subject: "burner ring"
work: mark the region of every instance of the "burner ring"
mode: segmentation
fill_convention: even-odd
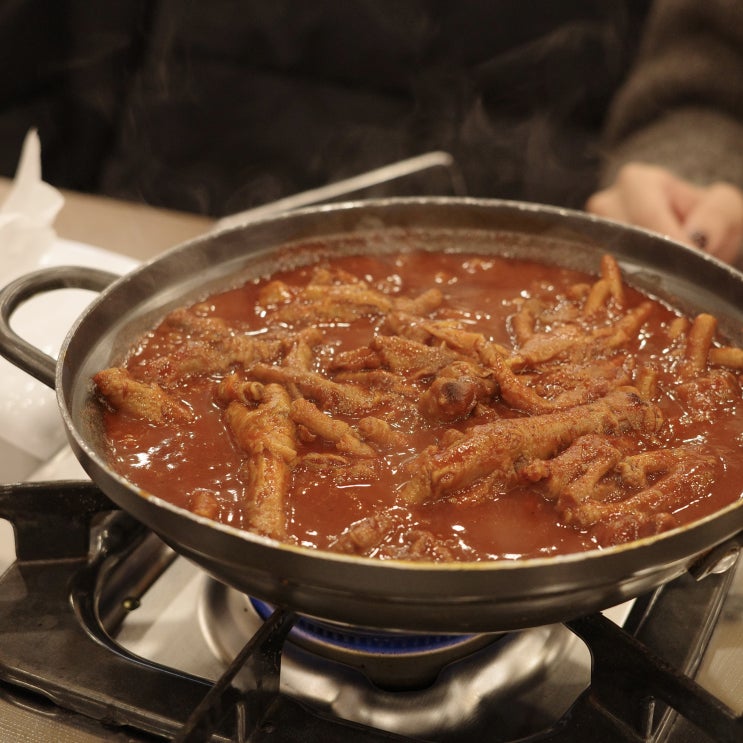
[[[282,692],[321,711],[349,721],[409,736],[422,737],[458,729],[475,717],[482,702],[506,704],[533,686],[578,643],[576,636],[560,624],[509,634],[439,635],[361,628],[333,623],[313,617],[301,616],[282,647],[280,684]],[[268,617],[273,607],[205,576],[198,606],[199,623],[205,639],[214,656],[227,667]],[[350,648],[334,642],[339,638],[350,643]],[[380,646],[393,652],[376,652]],[[317,630],[316,637],[305,629]]]
[[[290,638],[298,644],[313,643],[335,646],[346,651],[378,655],[415,655],[462,646],[470,645],[474,639],[483,636],[470,634],[421,634],[409,632],[371,629],[329,622],[301,615],[290,632]],[[265,621],[274,610],[272,606],[251,596],[250,601],[257,614]],[[491,640],[494,635],[487,635]]]

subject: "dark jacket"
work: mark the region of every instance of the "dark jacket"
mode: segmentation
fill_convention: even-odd
[[[637,56],[637,45],[645,30],[648,0],[600,2],[593,0],[396,0],[271,0],[196,1],[172,0],[91,3],[80,0],[19,0],[0,18],[0,41],[10,64],[0,67],[0,165],[4,174],[12,174],[26,129],[38,126],[42,142],[44,177],[55,185],[220,216],[430,150],[447,150],[456,158],[470,194],[579,206],[598,185],[603,157],[609,156],[609,172],[634,153],[631,142],[668,115],[669,107],[689,106],[683,74],[677,75],[675,95],[650,101],[664,87],[662,75],[648,86],[646,70],[674,39],[662,29],[680,9],[685,11],[688,47],[689,16],[720,15],[739,0],[657,0],[642,55]],[[697,85],[693,100],[697,117],[717,113],[716,90],[705,100]],[[441,192],[448,184],[432,177],[404,186],[417,192]],[[644,143],[644,157],[661,161],[657,145]],[[736,111],[722,113],[736,131]]]

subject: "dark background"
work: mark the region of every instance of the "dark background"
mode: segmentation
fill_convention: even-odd
[[[470,194],[580,206],[595,186],[602,124],[607,105],[631,64],[648,1],[544,0],[397,0],[311,0],[156,1],[4,0],[0,16],[0,175],[13,175],[26,131],[35,126],[41,136],[44,179],[56,186],[217,216],[224,215],[432,149],[451,151],[462,171]],[[422,182],[415,189],[434,192],[441,184]]]

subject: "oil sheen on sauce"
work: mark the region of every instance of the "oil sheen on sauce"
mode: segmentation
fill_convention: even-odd
[[[373,474],[340,478],[334,470],[295,466],[285,504],[287,541],[315,549],[332,549],[348,527],[383,512],[396,516],[383,548],[367,552],[376,557],[411,557],[402,541],[413,535],[426,535],[420,559],[437,559],[436,543],[445,546],[446,559],[473,561],[544,556],[588,550],[601,545],[595,530],[566,525],[539,484],[520,482],[484,498],[448,497],[412,506],[400,504],[399,491],[409,477],[409,463],[427,447],[437,445],[448,430],[463,431],[499,418],[519,415],[496,398],[476,415],[438,425],[416,421],[416,413],[397,414],[393,424],[405,432],[405,445],[380,452]],[[250,492],[245,471],[245,456],[224,424],[224,408],[214,400],[214,388],[226,373],[191,374],[176,383],[172,391],[196,413],[194,423],[154,425],[108,408],[104,410],[111,466],[137,486],[187,509],[199,492],[208,493],[219,500],[218,521],[248,529]],[[436,286],[444,295],[443,303],[430,316],[435,319],[454,318],[467,329],[509,349],[514,347],[512,319],[525,300],[534,299],[556,308],[579,287],[594,283],[597,277],[527,261],[443,252],[415,252],[382,256],[348,256],[334,260],[334,267],[387,294],[415,297]],[[714,422],[686,420],[682,405],[663,390],[670,389],[676,367],[664,361],[669,345],[667,330],[678,314],[660,302],[654,302],[640,334],[623,352],[659,369],[658,403],[666,420],[658,436],[669,447],[682,440],[702,442],[717,452],[719,463],[713,486],[673,511],[679,525],[712,513],[740,497],[743,480],[743,403],[739,400],[720,411]],[[200,316],[221,318],[242,332],[261,337],[266,333],[266,309],[260,297],[268,282],[279,280],[288,287],[302,287],[312,279],[313,266],[304,266],[210,296],[197,305]],[[382,322],[377,316],[344,322],[321,321],[322,349],[313,364],[320,369],[335,355],[367,346]],[[144,377],[157,359],[172,352],[174,342],[166,325],[147,334],[124,362],[134,376]],[[335,449],[317,437],[302,444],[303,452],[329,453]],[[648,298],[625,286],[627,307],[633,308]],[[416,381],[423,389],[428,379]]]

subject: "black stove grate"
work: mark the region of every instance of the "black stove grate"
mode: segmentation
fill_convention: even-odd
[[[0,515],[14,523],[18,559],[0,579],[0,690],[3,695],[36,695],[65,713],[74,713],[126,734],[128,740],[248,741],[252,743],[413,741],[408,738],[324,716],[280,692],[279,685],[282,644],[297,617],[289,611],[276,610],[216,684],[142,660],[118,646],[110,637],[122,613],[101,587],[116,582],[117,569],[137,551],[158,555],[159,540],[109,501],[93,484],[85,482],[55,482],[0,486]],[[743,737],[743,720],[692,680],[726,595],[732,572],[698,581],[687,575],[638,600],[623,630],[599,613],[571,621],[566,625],[588,645],[593,661],[590,684],[564,716],[547,731],[520,739],[520,743],[638,742],[699,743],[705,741],[738,743]],[[443,743],[474,740],[504,743],[489,719],[482,728],[444,734]],[[166,566],[153,559],[144,561],[156,572]]]

